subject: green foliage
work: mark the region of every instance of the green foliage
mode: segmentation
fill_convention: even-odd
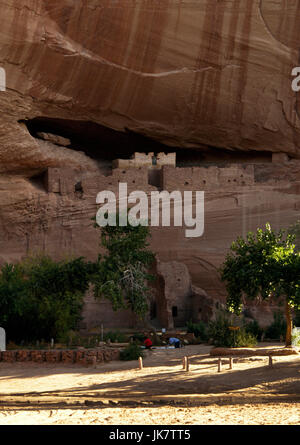
[[[294,328],[292,331],[292,345],[295,346],[300,346],[300,331]]]
[[[294,237],[295,246],[295,250],[298,251],[300,250],[300,221],[295,221],[297,222],[293,224],[289,227],[288,232],[288,233]]]
[[[192,333],[196,336],[195,337],[203,341],[206,341],[208,338],[207,331],[207,327],[205,323],[203,322],[193,323],[192,321],[188,321],[190,322],[187,322],[187,331],[188,333]]]
[[[128,346],[123,350],[120,353],[120,359],[126,361],[133,360],[137,360],[140,358],[138,357],[143,357],[143,351],[139,345],[134,343]]]
[[[101,228],[101,244],[105,248],[107,253],[103,256],[99,256],[92,278],[96,298],[104,297],[110,300],[114,310],[123,309],[130,309],[142,319],[148,310],[148,298],[151,294],[151,290],[148,286],[148,282],[155,279],[148,271],[155,258],[154,254],[146,248],[148,247],[147,239],[150,235],[149,227],[140,225],[135,227],[131,226],[128,221],[126,226],[119,226],[119,214],[116,218],[117,223],[116,226],[107,226]]]
[[[265,231],[258,229],[255,236],[252,232],[248,233],[246,241],[239,237],[231,246],[231,251],[227,256],[221,271],[221,279],[225,281],[228,294],[227,305],[230,311],[239,314],[242,308],[243,296],[253,299],[260,296],[263,300],[267,300],[271,296],[279,297],[284,296],[291,307],[300,307],[300,254],[294,251],[295,245],[293,244],[294,236],[288,233],[285,238],[283,230],[276,234],[267,223]]]
[[[117,330],[118,331],[110,331],[104,334],[104,341],[108,341],[109,338],[112,343],[125,343],[128,339],[125,334],[124,334]]]
[[[145,337],[145,335],[141,333],[134,333],[131,337],[135,343],[139,343],[143,344]]]
[[[2,267],[0,275],[0,323],[6,330],[9,339],[16,341],[31,341],[43,338],[45,339],[58,338],[69,330],[75,328],[80,318],[84,294],[88,287],[89,273],[89,266],[80,258],[56,262],[46,256],[39,256],[30,258],[17,264],[7,264]]]
[[[265,331],[265,337],[269,339],[272,339],[279,340],[281,336],[284,337],[286,330],[286,322],[282,313],[280,312],[276,312],[272,315],[274,320],[271,325],[268,326]]]
[[[234,339],[233,343],[233,347],[255,347],[257,344],[257,337],[251,333],[246,331],[244,328],[242,328],[236,332],[236,336]]]
[[[231,347],[233,343],[233,335],[229,328],[231,325],[229,318],[226,314],[218,313],[214,321],[210,321],[208,325],[208,336],[212,341],[215,346],[220,347]]]
[[[232,328],[232,323],[227,313],[220,312],[217,316],[216,320],[209,322],[208,329],[208,336],[216,347],[252,347],[257,344],[257,340],[256,336],[252,333],[247,331],[244,326],[241,328],[237,326],[238,329],[234,330]]]
[[[241,313],[244,297],[251,299],[259,297],[263,300],[267,300],[271,297],[284,297],[286,305],[286,317],[287,321],[286,336],[286,346],[291,345],[291,331],[292,327],[291,316],[291,308],[300,309],[300,252],[295,251],[295,244],[293,244],[296,235],[282,230],[277,233],[273,231],[268,223],[265,230],[257,229],[255,236],[252,232],[248,233],[246,241],[239,237],[236,242],[232,243],[231,250],[228,254],[221,270],[221,279],[226,282],[227,294],[227,306],[230,311],[237,314]]]
[[[244,323],[243,327],[246,332],[253,335],[256,339],[260,339],[264,331],[263,328],[261,328],[256,320],[253,320],[253,321],[246,323]]]

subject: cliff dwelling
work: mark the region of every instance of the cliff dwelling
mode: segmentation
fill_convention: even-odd
[[[242,222],[235,227],[238,234],[243,233],[261,222],[261,213],[269,213],[269,201],[274,194],[274,186],[284,191],[288,186],[285,166],[289,165],[289,185],[297,179],[298,161],[283,152],[226,150],[221,148],[204,146],[200,149],[172,147],[165,145],[146,136],[127,130],[123,132],[113,130],[92,122],[40,117],[19,122],[42,152],[60,161],[27,173],[29,182],[37,196],[41,193],[38,206],[43,213],[45,219],[34,226],[32,220],[24,224],[25,244],[22,249],[25,253],[34,250],[42,241],[44,248],[57,256],[58,245],[62,246],[61,252],[74,251],[83,252],[79,240],[84,229],[86,238],[83,250],[88,257],[94,257],[97,239],[88,222],[96,213],[95,197],[102,190],[118,191],[119,182],[127,182],[129,191],[139,190],[146,191],[206,191],[206,216],[204,236],[193,244],[185,240],[181,230],[174,228],[169,232],[153,229],[151,245],[159,253],[157,269],[160,284],[155,289],[155,297],[150,303],[149,321],[153,326],[176,327],[184,326],[188,320],[207,321],[213,316],[218,306],[224,303],[224,289],[218,277],[217,268],[223,257],[222,253],[231,242],[230,228],[234,218]],[[120,323],[125,326],[134,327],[138,320],[129,312],[114,313],[108,301],[95,302],[92,295],[87,295],[82,328],[89,329],[102,320],[110,328]],[[277,202],[273,220],[279,222],[283,219],[286,203],[284,194]],[[266,322],[272,317],[272,311],[267,308],[257,316]],[[46,211],[49,201],[56,200],[56,213]],[[59,239],[53,238],[55,232],[61,234]],[[296,202],[297,198],[291,194],[289,198]],[[30,217],[23,213],[21,219]]]
[[[288,227],[300,218],[300,153],[299,94],[291,89],[291,70],[299,64],[299,2],[274,2],[268,1],[222,2],[203,0],[195,2],[147,2],[147,9],[139,6],[144,2],[133,2],[132,7],[86,7],[86,2],[69,2],[53,0],[46,2],[30,2],[30,8],[20,8],[16,2],[2,2],[3,26],[0,49],[0,62],[6,73],[6,91],[0,93],[1,117],[0,140],[0,263],[15,262],[34,251],[46,252],[56,259],[68,254],[94,259],[99,254],[99,235],[90,222],[97,212],[96,197],[100,190],[117,191],[119,182],[127,182],[130,190],[205,191],[205,234],[194,241],[186,239],[181,228],[152,228],[150,243],[160,262],[160,280],[155,301],[151,302],[151,317],[161,324],[180,325],[191,316],[204,320],[227,295],[217,273],[233,240],[269,223],[276,229]],[[106,322],[131,324],[130,316],[104,312]],[[253,307],[252,311],[265,320],[273,314],[268,308],[260,311]],[[86,326],[91,326],[95,307],[88,306]],[[87,36],[87,23],[93,23],[96,31]],[[18,32],[18,39],[9,28],[12,20]]]

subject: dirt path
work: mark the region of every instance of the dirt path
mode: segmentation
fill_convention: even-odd
[[[136,362],[113,362],[92,367],[80,367],[76,365],[55,365],[30,363],[0,364],[0,424],[28,424],[32,425],[53,424],[108,424],[112,425],[147,424],[168,425],[217,424],[300,424],[300,356],[275,357],[273,369],[268,367],[268,357],[239,358],[234,360],[233,369],[229,370],[228,362],[223,358],[222,372],[217,372],[217,359],[209,355],[210,346],[196,345],[177,350],[156,350],[147,354],[144,360],[144,370],[139,370]],[[190,356],[190,372],[185,372],[182,368],[182,358],[186,355]]]

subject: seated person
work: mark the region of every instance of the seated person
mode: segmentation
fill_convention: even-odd
[[[176,349],[177,348],[180,348],[181,344],[180,340],[178,338],[172,337],[170,338],[169,339],[169,343],[170,345],[174,345]]]
[[[153,344],[150,338],[148,336],[144,341],[145,348],[147,349],[151,349]]]

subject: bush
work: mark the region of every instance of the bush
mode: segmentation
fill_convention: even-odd
[[[133,360],[137,360],[140,358],[138,357],[143,357],[143,352],[140,346],[134,343],[128,346],[123,350],[120,353],[120,360],[126,361]]]
[[[282,313],[280,312],[275,312],[273,315],[274,320],[272,324],[268,326],[265,332],[265,337],[269,339],[279,340],[281,336],[285,338],[286,330],[286,322]]]
[[[207,328],[205,323],[203,322],[193,323],[192,321],[188,321],[190,322],[187,322],[187,331],[188,333],[192,333],[196,336],[195,337],[204,341],[205,341],[208,339],[207,332]]]
[[[242,328],[243,329],[238,330],[236,334],[234,347],[255,347],[257,344],[257,340],[256,336]]]
[[[145,337],[145,335],[141,333],[134,333],[131,337],[134,342],[143,344]]]
[[[213,344],[218,347],[231,347],[233,342],[233,334],[229,328],[231,324],[227,315],[220,312],[217,316],[215,321],[210,321],[208,325],[208,335],[209,339],[211,339]]]
[[[81,317],[84,293],[88,289],[89,275],[87,264],[81,258],[56,262],[46,256],[37,256],[25,260],[17,264],[7,264],[2,267],[0,274],[0,325],[6,330],[8,339],[17,342],[23,341],[30,342],[43,338],[49,341],[52,337],[56,340],[71,330],[76,329]]]
[[[247,332],[245,328],[232,329],[232,324],[229,317],[226,313],[219,313],[215,321],[210,321],[208,328],[208,334],[214,345],[218,347],[254,347],[257,343],[257,339],[255,335],[251,332]]]
[[[246,332],[253,335],[256,339],[260,339],[263,333],[263,329],[261,328],[256,320],[254,320],[252,321],[243,325],[245,326],[243,326]]]
[[[292,334],[292,345],[295,346],[300,346],[300,331],[294,328],[293,327]]]
[[[108,341],[110,339],[111,342],[114,343],[124,343],[128,340],[126,336],[124,334],[117,330],[118,331],[110,331],[104,334],[104,341]]]

